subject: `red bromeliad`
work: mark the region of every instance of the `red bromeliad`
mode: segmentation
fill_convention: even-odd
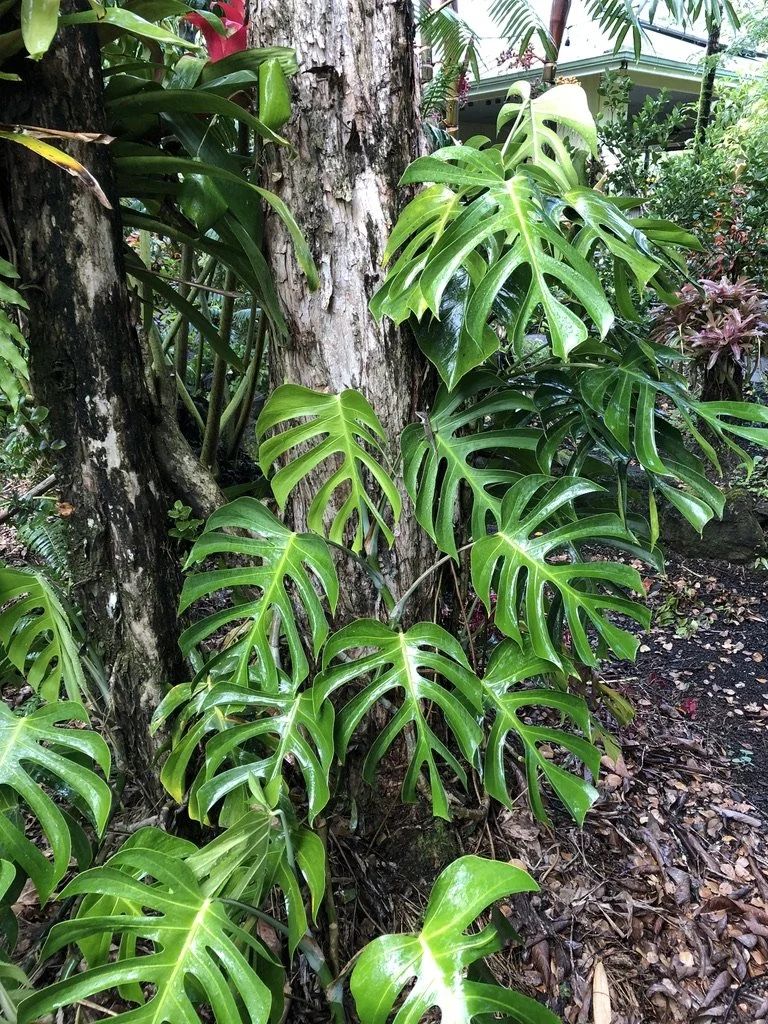
[[[222,12],[220,19],[226,31],[226,35],[221,35],[200,12],[193,12],[185,16],[185,20],[200,30],[204,38],[210,61],[214,62],[247,48],[247,29],[244,0],[232,0],[231,3],[217,2],[214,6]]]

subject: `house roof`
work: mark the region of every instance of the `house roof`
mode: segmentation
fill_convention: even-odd
[[[679,87],[681,91],[697,91],[702,72],[702,64],[677,60],[652,54],[643,54],[636,60],[632,50],[621,50],[615,53],[597,55],[572,61],[559,61],[557,71],[558,77],[571,77],[579,79],[592,75],[600,75],[607,71],[625,70],[634,72],[633,76],[662,78],[671,86]],[[527,70],[521,68],[508,73],[482,78],[479,82],[471,84],[470,100],[477,100],[505,93],[512,83],[521,79],[536,80],[541,76],[541,66],[537,65]],[[719,67],[718,77],[735,79],[741,76],[735,70]],[[692,89],[686,89],[685,85],[690,85]]]

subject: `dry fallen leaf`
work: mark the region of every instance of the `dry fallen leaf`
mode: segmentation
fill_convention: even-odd
[[[609,986],[606,972],[601,961],[597,961],[594,967],[592,1000],[593,1006],[593,1024],[612,1024],[612,1013]]]

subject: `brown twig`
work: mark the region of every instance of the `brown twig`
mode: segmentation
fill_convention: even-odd
[[[19,511],[20,503],[28,499],[40,496],[46,491],[55,483],[56,479],[55,474],[50,475],[23,494],[16,498],[16,503],[1,511],[0,512],[0,523],[6,521]]]

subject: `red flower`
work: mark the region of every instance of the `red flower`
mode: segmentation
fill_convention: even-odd
[[[193,12],[187,15],[183,19],[198,28],[203,35],[211,63],[215,62],[229,55],[247,49],[247,29],[244,0],[232,0],[232,3],[216,2],[215,6],[223,12],[220,18],[227,35],[221,36],[200,12]]]

